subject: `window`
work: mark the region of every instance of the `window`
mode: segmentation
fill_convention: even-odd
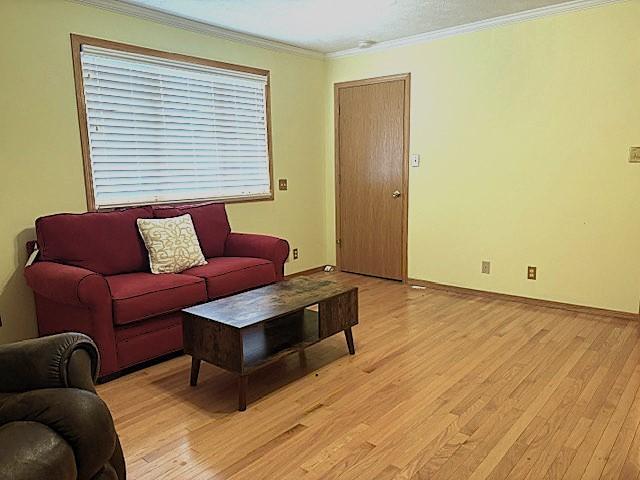
[[[273,198],[271,168],[269,124],[269,71],[259,70],[72,35],[72,43],[88,205],[90,210],[142,204],[190,202],[213,200],[236,201]]]

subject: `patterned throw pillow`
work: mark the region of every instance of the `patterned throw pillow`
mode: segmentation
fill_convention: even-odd
[[[181,216],[161,219],[149,219],[141,218],[137,219],[138,228],[148,251],[151,270],[153,274],[168,273],[178,273],[193,267],[207,264],[201,249],[190,214],[186,214]]]

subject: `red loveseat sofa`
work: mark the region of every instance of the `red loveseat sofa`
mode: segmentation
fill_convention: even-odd
[[[206,204],[195,206],[165,207],[141,207],[115,211],[78,214],[59,214],[38,218],[36,222],[37,241],[40,252],[37,261],[25,269],[26,282],[34,290],[39,335],[46,335],[68,331],[82,332],[90,336],[98,346],[102,360],[99,376],[104,377],[136,364],[182,349],[181,308],[272,283],[282,279],[289,246],[285,240],[265,235],[231,233],[224,204]],[[191,215],[207,264],[176,274],[150,274],[147,252],[138,231],[136,222],[137,218],[164,218],[186,214]]]

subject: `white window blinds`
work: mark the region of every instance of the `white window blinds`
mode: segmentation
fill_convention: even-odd
[[[137,204],[214,199],[263,198],[270,196],[271,190],[267,127],[266,89],[267,76],[255,74],[82,45],[81,62],[94,200],[96,208]]]

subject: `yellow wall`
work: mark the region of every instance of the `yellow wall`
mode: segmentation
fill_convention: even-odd
[[[38,216],[56,212],[85,210],[82,167],[69,42],[71,32],[272,70],[272,114],[275,178],[289,178],[289,191],[276,193],[276,201],[230,205],[229,214],[234,230],[280,234],[301,250],[301,259],[286,266],[288,274],[335,260],[332,83],[403,72],[412,73],[411,151],[422,156],[422,167],[410,170],[409,215],[409,276],[437,282],[637,313],[640,294],[640,165],[627,163],[628,147],[640,144],[640,2],[632,1],[490,29],[413,46],[325,61],[238,44],[61,0],[2,0],[0,12],[0,214],[0,343],[36,335],[31,293],[23,281],[24,241],[33,238],[33,221]],[[537,265],[539,279],[534,282],[525,280],[526,265]],[[480,275],[480,261],[492,261],[492,274]]]
[[[640,2],[627,2],[529,21],[412,46],[329,60],[327,97],[332,98],[332,83],[404,72],[412,73],[411,152],[421,154],[422,166],[410,169],[409,214],[409,276],[448,284],[637,313],[640,294],[640,164],[628,164],[629,147],[640,143]],[[333,162],[333,109],[328,101],[327,127],[327,258],[335,258]],[[538,266],[538,281],[526,281],[526,265]],[[491,275],[480,274],[481,260],[492,261]]]
[[[288,239],[292,246],[300,248],[300,259],[287,265],[287,274],[325,263],[324,184],[321,180],[324,174],[324,100],[325,70],[324,61],[242,45],[62,0],[1,0],[0,6],[0,154],[0,313],[4,325],[0,329],[0,343],[36,335],[32,296],[23,279],[24,242],[34,237],[33,222],[38,216],[64,211],[80,212],[86,209],[69,36],[71,32],[154,48],[269,69],[271,73],[274,178],[286,177],[289,181],[289,191],[276,193],[275,201],[231,205],[228,209],[233,230],[276,234]]]

